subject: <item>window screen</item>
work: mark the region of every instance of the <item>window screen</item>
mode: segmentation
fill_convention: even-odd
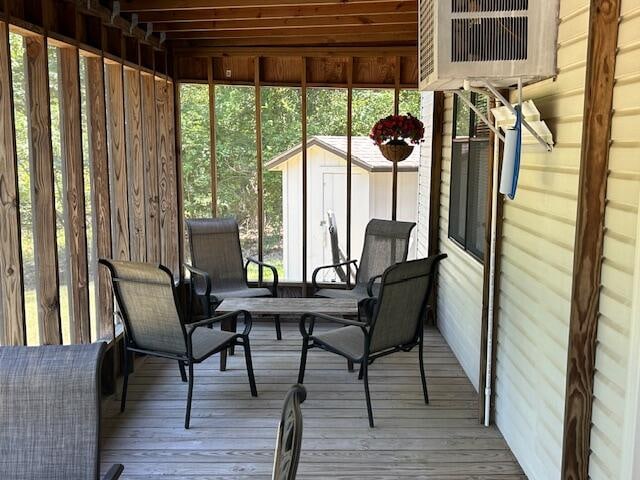
[[[488,128],[466,103],[456,97],[454,103],[454,133],[452,143],[449,219],[448,236],[477,259],[483,259],[486,222],[487,195],[489,184],[490,141]],[[481,95],[465,93],[468,99],[486,115],[488,108],[487,98]]]

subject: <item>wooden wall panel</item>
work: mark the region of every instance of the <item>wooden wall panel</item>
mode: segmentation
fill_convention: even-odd
[[[302,57],[262,57],[260,60],[260,70],[259,68],[260,80],[264,83],[288,83],[299,84],[300,80],[300,73],[302,66]]]
[[[213,67],[214,79],[219,82],[222,81],[249,82],[253,83],[254,79],[254,57],[250,56],[235,56],[231,57],[219,57],[213,58]]]
[[[307,77],[308,83],[315,84],[342,84],[346,85],[348,82],[347,75],[350,62],[350,57],[308,57],[306,61],[307,67]]]
[[[88,266],[85,217],[85,209],[82,142],[80,97],[79,64],[78,50],[74,48],[61,48],[59,52],[59,79],[61,126],[61,142],[64,167],[64,198],[67,213],[65,233],[68,251],[70,314],[72,343],[91,343],[90,324]]]
[[[108,134],[108,149],[111,178],[111,192],[113,209],[112,214],[113,219],[112,226],[113,258],[121,260],[130,260],[128,195],[124,115],[123,69],[122,65],[114,63],[105,64]]]
[[[19,218],[16,155],[14,136],[14,127],[10,65],[9,60],[8,29],[5,23],[0,22],[0,217],[0,295],[0,345],[26,345],[26,332],[24,308],[23,281],[20,241],[20,222]]]
[[[124,81],[126,132],[126,144],[129,202],[130,247],[131,261],[146,261],[145,195],[144,180],[144,168],[141,109],[141,82],[139,70],[124,68]]]
[[[177,59],[177,68],[184,80],[199,81],[207,81],[208,67],[208,63],[209,59],[206,57],[181,57]]]
[[[106,131],[106,114],[104,74],[104,67],[102,57],[91,57],[86,59],[87,67],[87,102],[89,135],[91,162],[92,201],[94,213],[94,234],[96,238],[96,250],[98,258],[112,258],[111,212],[108,151]],[[98,318],[98,337],[102,339],[109,339],[114,337],[113,309],[113,298],[109,273],[105,268],[99,268],[97,278]]]
[[[176,147],[175,112],[175,91],[173,82],[169,81],[167,84],[167,93],[166,116],[168,136],[168,192],[167,201],[169,209],[169,220],[167,233],[166,252],[166,256],[167,266],[173,271],[176,278],[180,275],[181,257],[180,250],[181,240],[179,219],[182,215],[178,213],[178,205],[180,205],[178,186],[178,159]]]
[[[353,83],[359,85],[365,85],[369,84],[374,85],[386,84],[395,85],[395,75],[396,57],[393,56],[389,57],[354,57],[354,74]]]
[[[159,204],[158,168],[158,157],[157,152],[155,83],[154,76],[147,74],[141,74],[141,81],[142,133],[143,145],[144,173],[146,233],[147,261],[157,263],[161,262]]]
[[[59,302],[58,266],[56,232],[56,218],[53,185],[53,162],[50,124],[48,72],[46,39],[39,36],[30,36],[25,38],[26,54],[26,85],[29,116],[29,144],[34,233],[34,252],[37,275],[36,283],[40,340],[43,344],[61,344],[61,324]]]

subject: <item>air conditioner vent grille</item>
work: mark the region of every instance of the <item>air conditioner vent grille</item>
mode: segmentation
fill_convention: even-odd
[[[423,1],[420,5],[420,36],[419,40],[420,48],[420,80],[426,80],[428,76],[434,73],[435,65],[434,66],[435,58],[434,46],[435,38],[435,30],[434,1]]]
[[[528,10],[528,0],[452,0],[452,12],[456,13],[471,12],[486,12],[509,11],[524,11]]]
[[[455,18],[451,20],[452,31],[451,46],[451,62],[510,61],[527,59],[528,45],[528,17],[505,17],[503,18]]]

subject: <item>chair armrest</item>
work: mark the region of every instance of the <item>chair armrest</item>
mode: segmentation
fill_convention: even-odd
[[[120,464],[115,464],[113,465],[112,465],[103,478],[103,480],[117,480],[120,476],[124,469],[124,466]]]
[[[377,280],[382,277],[382,274],[373,277],[368,281],[367,288],[367,293],[370,297],[374,297],[373,288],[374,285],[376,281]]]
[[[245,273],[250,262],[260,266],[268,268],[272,271],[273,279],[272,285],[270,288],[273,297],[277,297],[277,290],[279,279],[277,270],[274,266],[261,261],[252,257],[248,257],[245,266]]]
[[[211,281],[209,274],[205,271],[197,268],[185,263],[184,267],[190,272],[192,280],[190,283],[190,288],[192,292],[200,296],[209,296],[212,288]],[[200,278],[205,282],[205,290],[202,292],[197,292],[194,280]]]
[[[348,265],[353,264],[356,268],[357,272],[357,260],[353,260],[347,260],[347,261],[331,265],[327,265],[318,267],[313,271],[312,278],[312,283],[314,290],[318,291],[320,287],[318,286],[316,278],[319,272],[324,269],[334,268]],[[351,274],[347,270],[347,275]]]
[[[248,335],[251,330],[252,322],[251,314],[245,310],[236,311],[213,317],[193,323],[187,325],[188,330],[187,335],[189,344],[191,344],[191,339],[194,331],[200,327],[206,327],[215,323],[217,323],[230,318],[235,318],[242,314],[243,316],[245,324],[245,328],[242,335]]]
[[[338,317],[334,317],[329,315],[317,313],[306,313],[301,318],[299,324],[299,328],[302,335],[307,340],[313,333],[313,329],[316,319],[320,319],[335,322],[347,326],[357,326],[364,329],[369,323],[350,320]],[[310,320],[309,330],[306,327],[307,320]]]

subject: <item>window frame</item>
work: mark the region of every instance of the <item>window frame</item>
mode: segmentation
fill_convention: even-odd
[[[470,225],[470,213],[473,209],[471,208],[469,192],[470,182],[469,167],[471,159],[472,144],[486,144],[488,161],[491,161],[492,154],[491,141],[491,134],[488,130],[486,135],[478,136],[478,131],[477,116],[473,109],[469,108],[469,118],[467,128],[468,136],[458,136],[457,132],[458,122],[460,112],[459,107],[462,105],[458,95],[454,94],[452,137],[451,162],[451,174],[450,179],[448,229],[447,234],[448,238],[462,250],[468,254],[475,260],[482,263],[486,252],[477,250],[471,245],[468,233]],[[464,181],[464,185],[460,185],[460,188],[464,187],[464,204],[459,209],[461,216],[464,215],[464,228],[461,236],[452,229],[451,215],[454,198],[451,194],[453,187],[454,178],[453,174],[454,168],[453,164],[454,160],[455,144],[467,144],[466,159],[466,173]],[[470,92],[470,101],[477,106],[477,102],[480,96],[478,93]],[[486,220],[484,224],[486,234]]]

